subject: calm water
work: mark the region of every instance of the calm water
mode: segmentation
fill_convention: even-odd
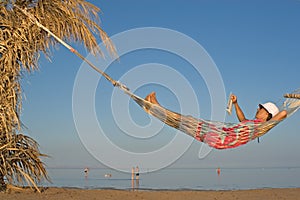
[[[171,169],[170,168],[148,173],[144,173],[140,174],[139,189],[163,189],[178,190],[182,189],[201,190],[221,190],[244,189],[269,188],[291,188],[300,187],[300,168],[255,168],[245,169],[227,168],[221,169],[221,173],[219,177],[215,169]],[[53,183],[45,183],[44,186],[59,187],[73,187],[93,189],[94,188],[103,188],[128,189],[132,188],[131,174],[116,171],[109,169],[90,169],[89,174],[87,179],[85,178],[84,169],[48,169],[48,171]],[[106,178],[104,174],[111,174],[111,178]]]

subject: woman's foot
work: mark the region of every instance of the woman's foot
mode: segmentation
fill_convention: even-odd
[[[145,100],[151,103],[151,104],[148,104],[144,105],[144,110],[149,113],[149,111],[151,108],[152,104],[153,104],[160,106],[160,105],[157,100],[156,97],[156,93],[154,92],[152,92],[146,96]]]
[[[146,96],[145,100],[153,104],[160,105],[157,100],[156,97],[156,93],[154,92],[152,92]]]

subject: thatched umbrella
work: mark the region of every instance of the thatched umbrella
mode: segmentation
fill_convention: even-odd
[[[93,53],[102,53],[97,45],[97,41],[94,35],[99,35],[109,51],[115,55],[115,50],[113,45],[106,33],[101,29],[98,14],[100,10],[95,6],[83,0],[70,0],[66,1],[60,0],[0,0],[0,103],[0,188],[5,186],[6,182],[32,186],[38,190],[37,183],[44,179],[49,180],[46,169],[40,157],[45,155],[40,153],[37,142],[33,139],[27,136],[22,134],[22,124],[20,120],[20,114],[22,106],[22,93],[20,82],[23,73],[29,73],[38,69],[38,61],[41,52],[50,58],[51,52],[51,47],[57,44],[56,40],[38,26],[19,9],[24,9],[36,18],[36,20],[42,24],[59,37],[70,42],[82,42],[87,49]]]

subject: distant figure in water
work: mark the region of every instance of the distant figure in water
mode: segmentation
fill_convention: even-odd
[[[88,179],[89,169],[87,166],[84,170],[85,175],[85,179]]]
[[[220,176],[221,170],[219,166],[217,169],[217,173],[219,177]]]
[[[139,186],[139,179],[140,173],[139,174],[139,169],[138,165],[135,169],[136,181],[136,187],[138,190]]]
[[[136,175],[136,180],[139,180],[139,174],[140,176],[139,172],[139,168],[138,165],[135,169]]]
[[[109,174],[105,174],[104,177],[107,178],[111,178],[112,176],[112,174],[108,173]]]
[[[135,169],[136,168],[132,167],[131,174],[131,179],[134,180],[135,178]]]
[[[131,182],[132,190],[136,189],[135,188],[134,179],[135,181],[135,169],[136,168],[132,167],[131,174]]]

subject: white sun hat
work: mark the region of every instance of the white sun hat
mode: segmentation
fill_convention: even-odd
[[[260,106],[261,106],[265,109],[271,114],[272,114],[272,118],[273,117],[278,113],[279,113],[279,109],[278,108],[275,104],[271,102],[266,102],[268,103],[260,104]]]

